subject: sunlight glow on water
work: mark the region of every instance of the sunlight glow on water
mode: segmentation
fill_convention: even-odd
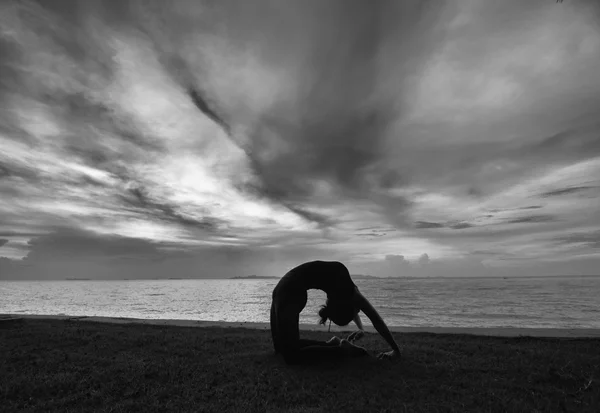
[[[465,327],[590,328],[600,328],[600,277],[561,277],[557,278],[483,279],[416,279],[356,280],[356,284],[377,309],[390,326]],[[0,313],[122,317],[153,319],[178,319],[243,322],[268,322],[272,291],[278,280],[160,280],[110,281],[0,281]],[[306,307],[301,315],[301,323],[316,324],[318,307],[325,301],[325,293],[311,289]],[[362,316],[366,325],[371,324]]]

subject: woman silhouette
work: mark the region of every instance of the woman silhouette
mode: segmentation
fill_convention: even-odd
[[[354,345],[353,341],[362,335],[362,324],[358,314],[361,310],[371,321],[375,328],[391,347],[391,351],[379,354],[377,358],[400,358],[400,350],[384,321],[370,303],[360,292],[352,280],[348,271],[343,263],[332,261],[312,261],[297,266],[282,277],[273,291],[270,321],[273,342],[276,353],[281,353],[288,364],[296,364],[319,359],[346,356],[359,356],[368,354],[364,348]],[[353,320],[361,331],[351,334],[346,341],[335,337],[326,342],[299,338],[299,315],[307,303],[307,293],[308,289],[320,289],[327,294],[326,304],[319,310],[320,323],[324,324],[328,319],[340,326],[346,326]]]

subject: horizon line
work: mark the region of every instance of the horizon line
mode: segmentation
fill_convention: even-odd
[[[180,278],[176,277],[160,278],[109,278],[103,279],[81,278],[41,279],[0,279],[0,282],[7,281],[98,281],[151,281],[168,280],[172,281],[191,280],[246,280],[269,279],[278,280],[284,277],[271,276],[249,277],[237,276],[235,277],[212,277]],[[573,277],[582,277],[589,278],[600,277],[600,274],[572,274],[550,275],[532,275],[484,276],[435,276],[431,277],[415,276],[408,276],[384,277],[370,276],[356,277],[356,275],[350,274],[357,279],[365,278],[383,280],[414,279],[511,279],[534,278],[550,278]]]

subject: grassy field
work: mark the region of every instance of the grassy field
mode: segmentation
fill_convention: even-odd
[[[333,362],[317,365],[288,367],[272,351],[269,331],[242,329],[169,327],[141,325],[123,325],[73,321],[28,320],[0,328],[0,411],[80,412],[91,411],[118,412],[324,412],[445,412],[449,411],[504,412],[600,412],[600,339],[569,339],[498,338],[461,335],[403,334],[394,335],[403,350],[403,359],[395,362],[377,360],[373,357]],[[378,335],[368,334],[360,343],[371,351],[388,350],[385,343]],[[303,332],[303,336],[324,339],[331,337],[326,332]]]

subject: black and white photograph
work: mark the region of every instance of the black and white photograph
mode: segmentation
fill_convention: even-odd
[[[600,0],[0,0],[0,412],[238,412],[243,413],[412,412],[600,412]]]

